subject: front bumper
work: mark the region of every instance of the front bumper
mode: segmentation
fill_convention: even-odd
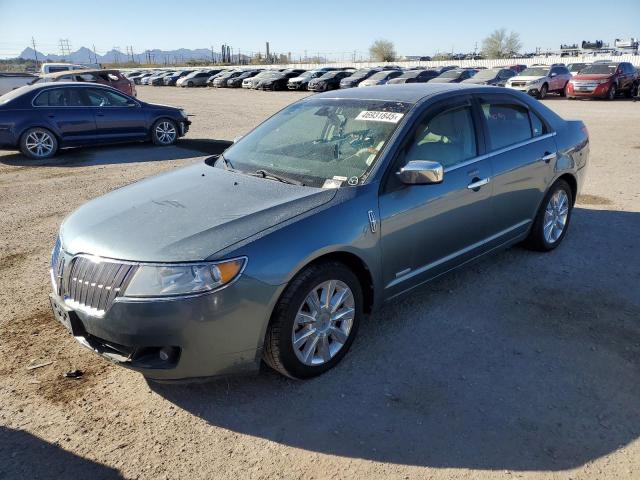
[[[575,86],[570,83],[567,87],[567,96],[571,98],[583,97],[588,98],[606,98],[612,83],[609,82],[595,85],[583,84],[585,85]]]
[[[513,89],[519,91],[526,93],[532,96],[538,96],[540,92],[539,87],[541,86],[538,84],[535,84],[531,85],[507,85],[507,88]]]
[[[283,287],[269,285],[244,275],[230,286],[213,293],[186,298],[138,301],[122,297],[118,297],[103,317],[96,317],[79,310],[74,310],[53,292],[50,296],[55,318],[66,327],[80,344],[112,362],[139,372],[149,378],[159,380],[178,380],[245,373],[257,371],[262,355],[263,339],[273,307]],[[172,352],[165,360],[159,355],[162,350]]]

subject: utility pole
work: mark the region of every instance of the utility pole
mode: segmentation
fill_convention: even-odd
[[[93,49],[94,61],[93,63],[97,64],[98,63],[97,58],[96,50],[95,48],[95,44],[92,45]]]
[[[212,64],[215,64],[215,58],[213,46],[210,47],[211,53],[211,60]]]
[[[69,40],[67,39],[60,39],[59,41],[60,53],[63,58],[64,59],[68,59],[66,58],[70,56],[70,49]]]
[[[36,44],[34,37],[32,35],[32,44],[34,52],[36,71],[38,68],[38,57],[37,53]]]
[[[114,46],[112,49],[114,52],[114,63],[119,64],[119,48],[118,46]]]

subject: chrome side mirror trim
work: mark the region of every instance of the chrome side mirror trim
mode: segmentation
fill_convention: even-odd
[[[444,172],[443,166],[437,162],[425,160],[411,160],[395,174],[403,183],[411,185],[426,184],[435,184],[443,182]]]

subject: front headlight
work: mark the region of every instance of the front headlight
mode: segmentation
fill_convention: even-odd
[[[599,79],[601,80],[597,80],[595,81],[599,84],[603,84],[611,82],[610,81],[610,79]]]
[[[185,110],[184,109],[180,109],[179,111],[181,115],[185,118],[187,118],[187,115]]]
[[[148,265],[140,265],[126,288],[124,296],[129,297],[162,297],[191,295],[209,292],[225,286],[237,278],[241,273],[246,263],[246,258],[240,258],[222,262],[193,264],[186,264],[174,265],[170,264]]]
[[[525,83],[528,85],[534,85],[540,82],[540,80],[532,80]]]

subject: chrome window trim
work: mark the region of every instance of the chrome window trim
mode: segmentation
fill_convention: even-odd
[[[51,86],[50,88],[46,88],[41,91],[32,99],[31,104],[32,108],[128,108],[129,106],[124,107],[122,106],[96,106],[92,105],[74,106],[69,106],[65,105],[61,106],[45,106],[35,105],[34,103],[38,97],[44,93],[54,89],[73,88],[95,88],[110,91],[114,90],[114,93],[118,93],[135,102],[136,107],[141,107],[140,102],[136,99],[115,88],[99,84],[82,84],[82,82],[76,82],[80,85],[75,85]],[[56,82],[47,82],[51,84]]]
[[[444,169],[445,174],[448,172],[471,165],[475,163],[510,151],[534,143],[538,141],[556,136],[556,131],[528,139],[487,153],[473,158]]]

